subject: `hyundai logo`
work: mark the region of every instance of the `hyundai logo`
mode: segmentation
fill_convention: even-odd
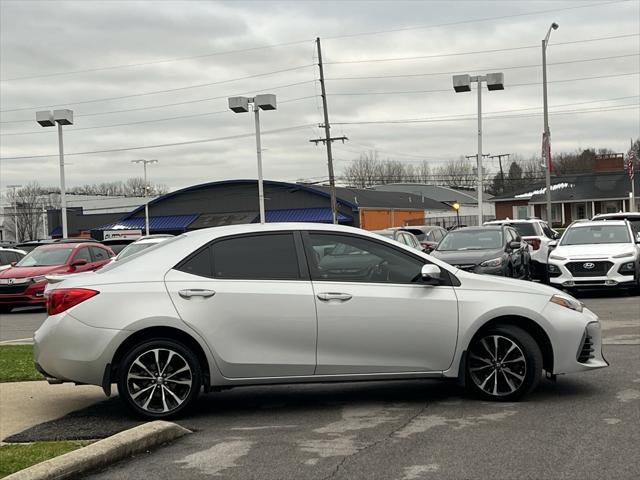
[[[587,262],[583,264],[583,268],[590,270],[591,269],[595,268],[595,264],[592,262]]]

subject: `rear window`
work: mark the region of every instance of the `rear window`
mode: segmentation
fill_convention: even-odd
[[[522,236],[540,236],[540,232],[535,228],[535,224],[531,223],[515,223],[510,225]]]

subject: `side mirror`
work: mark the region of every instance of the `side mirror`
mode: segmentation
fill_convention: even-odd
[[[421,270],[421,277],[424,284],[431,285],[439,285],[441,278],[441,273],[440,269],[437,265],[431,264],[424,264]]]
[[[553,237],[554,240],[558,240],[561,236],[559,232],[554,232]]]
[[[10,265],[11,267],[15,267],[17,264],[17,262],[13,261],[15,262],[11,262]],[[640,238],[637,240],[640,241]]]
[[[77,259],[73,261],[70,266],[74,268],[85,265],[88,263],[86,259]]]
[[[548,245],[548,251],[550,252],[557,247],[558,243],[558,241],[556,240],[552,240]]]
[[[517,250],[521,248],[522,246],[521,242],[517,241],[511,241],[509,244],[509,248],[513,250]]]

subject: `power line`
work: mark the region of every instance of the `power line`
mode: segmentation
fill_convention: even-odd
[[[191,85],[169,89],[152,91],[126,95],[78,101],[70,101],[65,103],[13,108],[11,109],[0,110],[0,113],[29,110],[33,110],[43,108],[50,108],[55,107],[76,105],[109,101],[166,93],[180,91],[189,89],[205,87],[260,77],[298,70],[305,68],[314,67],[313,63],[281,70],[268,72],[219,81],[200,84]],[[300,84],[296,84],[286,85],[286,87]],[[307,81],[302,83],[311,83]]]
[[[493,17],[488,17],[459,21],[446,23],[425,25],[409,27],[404,27],[387,30],[373,31],[323,37],[323,39],[329,40],[354,37],[363,36],[368,36],[389,33],[393,33],[412,30],[436,28],[466,24],[506,19],[520,17],[537,15],[562,11],[602,6],[619,3],[626,3],[627,0],[615,1],[599,3],[595,3],[577,6],[552,9]]]
[[[388,91],[378,92],[340,92],[329,94],[331,96],[355,96],[378,95],[412,94],[434,93],[449,92],[454,91],[450,88],[448,89],[422,90]],[[585,77],[580,77],[569,79],[565,79],[548,81],[547,83],[558,83],[579,81],[588,80],[619,77],[639,74],[640,70],[635,72],[630,72],[618,74],[604,75]],[[538,85],[542,82],[531,82],[529,83],[511,84],[507,86],[510,88],[524,86]]]
[[[438,58],[455,56],[472,55],[486,53],[495,53],[535,48],[539,49],[541,45],[529,45],[527,46],[512,47],[497,49],[481,50],[477,51],[455,52],[443,54],[436,54],[405,57],[395,57],[372,59],[352,60],[329,62],[324,62],[328,65],[348,64],[371,63],[412,60],[432,58]],[[636,33],[632,34],[628,34],[613,36],[585,39],[563,42],[554,43],[550,46],[557,46],[591,42],[601,41],[639,36],[640,34]]]
[[[541,67],[541,64],[524,65],[507,67],[486,67],[473,69],[473,68],[460,71],[434,72],[432,73],[406,74],[388,75],[366,76],[338,77],[328,78],[326,79],[332,81],[353,80],[384,79],[387,78],[407,78],[432,76],[447,75],[465,73],[471,71],[476,71],[480,72],[496,70],[510,70]],[[635,52],[637,53],[604,57],[565,61],[561,62],[547,63],[547,66],[580,63],[632,57],[638,57],[640,52]]]
[[[229,109],[210,112],[170,117],[169,117],[131,122],[93,126],[89,127],[69,128],[65,129],[66,134],[72,133],[85,130],[99,129],[124,126],[128,126],[167,121],[201,117],[221,114],[230,113]],[[18,136],[34,134],[49,134],[54,132],[44,129],[23,132],[5,133],[0,134],[0,137],[13,136]],[[316,97],[315,95],[302,97],[278,101],[278,105],[289,103]]]
[[[65,153],[65,156],[74,156],[96,154],[109,153],[157,148],[188,145],[228,140],[254,136],[255,132],[222,137],[204,139],[192,140],[180,142],[129,147],[102,150],[81,152]],[[56,157],[58,154],[47,154],[45,155],[31,155],[15,157],[0,157],[0,160],[15,160],[45,158]],[[301,125],[263,131],[260,134],[267,134],[278,133],[307,128],[310,124]]]
[[[0,80],[2,82],[50,77],[93,72],[118,69],[152,65],[180,61],[224,55],[242,53],[246,52],[300,44],[310,42],[313,40],[299,40],[277,44],[246,48],[244,49],[216,52],[205,54],[167,59],[129,64],[124,64],[69,71],[9,78]]]

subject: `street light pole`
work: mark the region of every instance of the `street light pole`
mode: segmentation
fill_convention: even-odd
[[[61,208],[62,232],[62,238],[68,238],[67,213],[65,181],[63,137],[62,128],[63,125],[73,125],[73,111],[68,109],[48,111],[40,111],[36,112],[36,120],[42,127],[51,127],[57,124],[58,130],[59,155],[60,173]]]
[[[262,167],[262,155],[261,146],[260,127],[259,110],[276,110],[276,96],[272,94],[260,94],[252,98],[246,97],[229,97],[228,101],[230,110],[236,113],[245,113],[249,111],[249,104],[251,104],[254,112],[256,136],[256,145],[258,169],[258,193],[259,201],[260,223],[263,224],[266,222],[263,178]]]
[[[156,163],[159,161],[155,160],[148,160],[140,159],[138,160],[132,160],[132,163],[142,163],[144,168],[144,187],[145,209],[145,235],[149,236],[149,221],[148,198],[148,189],[149,189],[147,177],[147,164]]]
[[[254,104],[253,106],[255,122],[256,140],[257,161],[258,179],[259,212],[261,225],[265,223],[264,189],[263,182],[262,157],[261,148],[260,123],[259,114],[259,108]]]
[[[552,227],[553,220],[552,215],[550,175],[551,170],[550,139],[550,134],[548,118],[547,80],[546,57],[546,50],[551,32],[559,27],[555,22],[551,24],[545,37],[542,41],[542,56],[543,78],[543,100],[544,122],[543,145],[543,153],[545,157],[545,169],[546,215],[549,226]]]
[[[467,92],[471,91],[471,82],[477,83],[478,111],[478,129],[477,133],[478,137],[477,168],[478,212],[478,225],[483,225],[483,179],[482,158],[483,160],[482,147],[482,83],[486,82],[489,91],[496,90],[504,90],[504,77],[503,73],[491,73],[486,75],[471,76],[467,74],[453,76],[453,84],[455,92]]]

